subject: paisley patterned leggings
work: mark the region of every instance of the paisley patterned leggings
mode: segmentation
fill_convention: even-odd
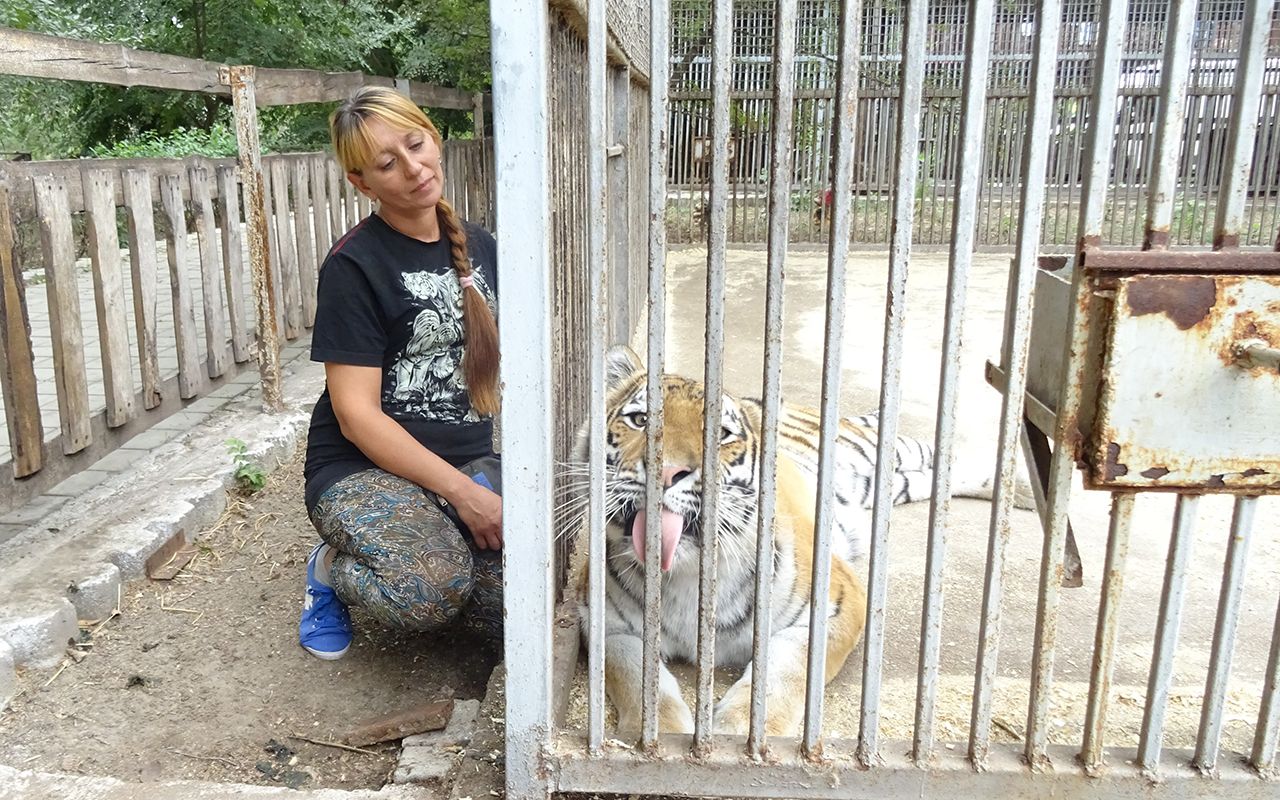
[[[330,578],[339,598],[349,606],[358,606],[387,626],[414,631],[437,630],[454,623],[501,640],[502,624],[502,552],[480,549],[447,518],[416,484],[379,469],[369,469],[341,479],[322,494],[310,518],[324,541],[336,550]]]

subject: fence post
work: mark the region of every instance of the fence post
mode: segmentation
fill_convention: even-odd
[[[483,93],[477,92],[472,95],[473,111],[473,126],[475,139],[482,140],[485,136],[485,131],[486,125]]]
[[[270,255],[267,245],[267,222],[264,209],[264,184],[255,99],[255,68],[251,66],[233,66],[220,70],[220,80],[231,87],[242,183],[244,187],[245,215],[257,321],[258,361],[262,385],[264,409],[271,412],[282,410],[280,358],[273,281],[270,268]]]

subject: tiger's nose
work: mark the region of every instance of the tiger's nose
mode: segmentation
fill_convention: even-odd
[[[662,472],[663,487],[669,488],[693,473],[692,470],[684,466],[666,465]]]

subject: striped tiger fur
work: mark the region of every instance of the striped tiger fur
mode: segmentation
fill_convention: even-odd
[[[606,688],[618,714],[619,732],[638,733],[641,717],[646,449],[647,375],[638,357],[625,347],[609,352],[606,433]],[[797,734],[804,708],[815,507],[819,417],[817,412],[783,403],[780,410],[771,631],[766,730],[771,734]],[[716,705],[713,721],[718,732],[745,734],[749,723],[761,411],[760,403],[725,395],[721,423],[715,664],[745,669]],[[700,548],[706,532],[700,527],[704,392],[700,382],[668,375],[662,381],[664,396],[662,554],[661,649],[664,660],[696,661]],[[866,590],[852,562],[866,552],[871,523],[878,415],[841,420],[834,484],[836,501],[825,675],[830,682],[861,638],[866,613]],[[927,499],[931,491],[933,452],[928,444],[900,436],[893,486],[895,504]],[[694,719],[665,663],[659,678],[659,727],[664,732],[692,732]],[[581,436],[571,471],[573,487],[586,487],[586,440]],[[571,489],[569,516],[584,514],[585,492]],[[580,560],[575,569],[579,598],[585,598],[585,570]],[[980,486],[974,494],[989,496]]]

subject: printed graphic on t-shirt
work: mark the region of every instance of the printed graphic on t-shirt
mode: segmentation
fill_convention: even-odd
[[[412,322],[412,329],[402,351],[396,355],[384,383],[384,405],[393,415],[404,414],[435,422],[478,422],[481,418],[470,405],[462,365],[464,328],[461,299],[461,287],[454,272],[439,273],[423,271],[403,273],[403,282],[415,305],[420,307]],[[473,270],[474,281],[492,308],[493,294],[480,270]]]

